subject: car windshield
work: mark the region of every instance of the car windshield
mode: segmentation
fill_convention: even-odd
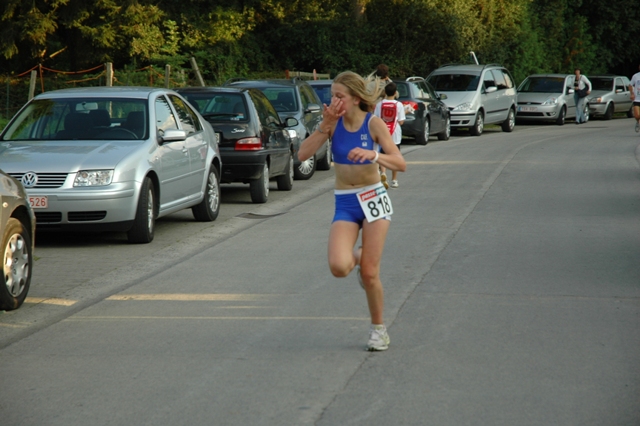
[[[185,97],[201,114],[208,122],[227,122],[248,121],[247,109],[244,101],[244,97],[239,93],[223,93],[204,92],[200,93],[182,93]]]
[[[281,87],[265,87],[267,88],[259,88],[266,96],[275,108],[277,112],[297,112],[299,109],[295,93],[293,88]]]
[[[312,86],[314,90],[320,99],[323,104],[330,105],[332,96],[331,95],[331,84],[326,84],[328,85],[314,85]]]
[[[140,99],[105,98],[62,98],[60,99],[37,99],[28,104],[5,130],[2,137],[2,141],[41,140],[129,140],[146,139],[148,123],[147,101]]]
[[[564,93],[564,87],[565,77],[527,77],[523,82],[518,89],[518,92],[539,93]]]
[[[614,86],[614,79],[611,77],[594,77],[589,79],[592,84],[592,90],[612,91]]]
[[[438,74],[430,76],[427,81],[433,86],[436,91],[441,92],[464,91],[473,91],[477,90],[479,81],[479,74],[457,74],[453,73],[451,74]]]

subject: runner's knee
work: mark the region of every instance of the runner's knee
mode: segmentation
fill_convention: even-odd
[[[333,276],[340,278],[345,277],[350,273],[354,266],[355,260],[347,261],[338,259],[336,260],[331,260],[330,258],[329,264],[330,270]]]

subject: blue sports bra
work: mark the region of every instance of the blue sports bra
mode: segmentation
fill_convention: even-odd
[[[367,114],[360,129],[355,132],[350,132],[345,129],[343,122],[343,117],[340,117],[336,125],[332,138],[331,149],[334,162],[340,164],[358,165],[371,164],[368,159],[362,163],[350,161],[347,157],[348,153],[353,149],[357,147],[372,150],[379,152],[379,145],[373,141],[369,129],[369,122],[372,116],[371,112]]]

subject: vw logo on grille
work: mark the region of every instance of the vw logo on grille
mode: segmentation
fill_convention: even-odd
[[[21,182],[25,188],[31,188],[35,186],[37,184],[38,178],[37,174],[34,172],[27,172],[22,176],[21,181]]]

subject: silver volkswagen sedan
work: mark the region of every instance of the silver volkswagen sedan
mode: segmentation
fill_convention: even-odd
[[[172,90],[147,87],[95,87],[58,90],[40,94],[26,104],[9,123],[0,135],[0,163],[6,172],[20,181],[27,191],[29,201],[34,211],[39,231],[71,229],[93,231],[125,231],[131,243],[147,243],[153,241],[156,218],[190,207],[197,221],[214,221],[218,215],[220,206],[219,174],[221,165],[214,129],[182,97]]]
[[[13,310],[21,306],[27,295],[30,286],[33,263],[33,255],[35,231],[35,216],[27,200],[27,195],[20,182],[0,170],[0,248],[2,256],[2,274],[0,278],[0,310]]]

